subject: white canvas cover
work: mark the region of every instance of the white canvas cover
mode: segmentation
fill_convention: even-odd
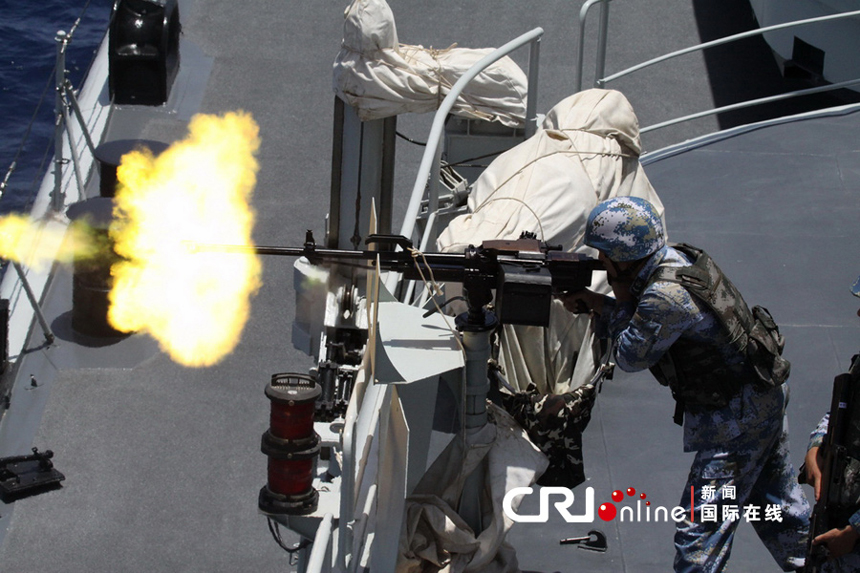
[[[525,433],[508,413],[493,404],[488,404],[489,423],[464,442],[460,435],[456,436],[427,471],[411,496],[406,499],[405,522],[401,536],[396,573],[520,573],[514,548],[504,540],[514,521],[502,512],[502,501],[506,493],[514,488],[531,486],[548,465],[547,458],[529,440]],[[483,522],[489,525],[482,531],[474,533],[454,508],[458,507],[467,479],[481,465],[485,471],[486,485],[482,492]],[[521,501],[515,498],[511,508],[516,510]]]
[[[638,121],[628,100],[618,91],[591,89],[569,96],[553,107],[535,135],[496,158],[475,182],[468,203],[470,213],[455,218],[440,235],[437,245],[440,250],[456,252],[486,240],[518,238],[523,231],[535,232],[539,239],[562,248],[596,257],[597,253],[582,243],[587,216],[596,204],[614,196],[639,196],[653,203],[662,216],[663,206],[639,163],[641,149]],[[561,394],[586,382],[594,371],[597,356],[587,315],[570,315],[558,301],[553,301],[549,328],[505,325],[499,358],[508,380],[517,390],[523,390],[533,381],[541,394]],[[594,291],[610,292],[603,272],[595,273]]]
[[[354,0],[346,10],[342,48],[334,61],[333,78],[334,90],[345,102],[356,108],[362,122],[409,112],[423,113],[436,110],[455,82],[474,64],[494,50],[451,47],[437,50],[399,43],[393,14],[385,0]],[[522,126],[524,122],[527,91],[527,78],[517,64],[505,57],[486,69],[465,88],[452,111],[455,115],[497,121],[509,127]]]

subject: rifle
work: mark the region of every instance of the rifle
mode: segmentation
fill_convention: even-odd
[[[854,355],[848,372],[837,376],[834,380],[829,423],[823,446],[824,460],[821,468],[821,483],[819,500],[815,504],[810,522],[810,533],[808,543],[805,573],[818,573],[822,564],[828,559],[829,553],[825,545],[812,545],[814,538],[836,527],[842,527],[848,523],[848,518],[857,508],[857,482],[846,479],[846,470],[851,460],[858,458],[857,443],[860,439],[860,434],[856,431],[860,426],[860,402],[860,355]]]
[[[585,289],[591,284],[592,271],[604,269],[602,262],[581,254],[564,252],[524,233],[520,239],[484,241],[479,247],[469,246],[461,253],[416,253],[409,238],[397,235],[369,235],[365,242],[376,250],[346,250],[317,248],[311,231],[307,231],[303,247],[237,247],[226,245],[192,245],[194,251],[251,252],[261,255],[305,257],[314,265],[332,264],[355,265],[370,268],[367,264],[378,259],[381,270],[400,272],[406,280],[423,280],[432,276],[436,281],[462,283],[469,312],[465,320],[470,324],[483,324],[483,307],[492,302],[495,289],[495,315],[501,324],[548,326],[552,297],[557,294]]]

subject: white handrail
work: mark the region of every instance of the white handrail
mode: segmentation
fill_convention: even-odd
[[[373,484],[369,488],[364,506],[363,512],[355,521],[353,529],[354,535],[354,539],[360,542],[366,538],[367,530],[370,520],[370,516],[374,509],[376,503],[377,485]],[[351,573],[357,573],[361,565],[360,556],[355,555],[350,564],[350,569]]]
[[[527,94],[525,124],[525,138],[529,138],[536,132],[537,124],[537,93],[540,52],[540,35],[532,41],[529,56],[529,63],[527,85]]]
[[[361,485],[368,460],[369,451],[373,444],[374,437],[371,431],[359,432],[365,439],[364,443],[358,444],[356,429],[361,423],[366,428],[374,428],[381,408],[384,403],[388,386],[375,384],[371,379],[356,380],[356,385],[345,416],[342,440],[343,452],[343,465],[341,475],[339,528],[337,566],[342,570],[346,568],[346,556],[352,552],[352,536],[348,534],[355,515],[355,506],[358,489]],[[369,372],[370,364],[364,364],[362,368]]]
[[[527,44],[533,44],[530,56],[528,80],[528,94],[526,114],[526,137],[535,133],[531,122],[535,121],[537,92],[539,41],[544,32],[542,28],[538,27],[514,39],[495,50],[480,60],[458,79],[441,103],[434,118],[399,235],[412,238],[417,218],[420,211],[426,184],[430,184],[429,194],[431,209],[438,199],[438,185],[441,155],[441,140],[446,119],[465,86],[485,69],[506,55]],[[434,231],[434,221],[428,219],[420,244],[427,244]],[[390,292],[394,293],[399,277],[393,272],[384,283]]]
[[[66,198],[63,189],[63,182],[70,177],[64,158],[64,135],[67,139],[72,165],[72,173],[77,190],[75,201],[85,196],[85,187],[82,163],[78,153],[79,143],[74,142],[69,108],[74,114],[90,154],[90,165],[86,173],[91,172],[94,150],[87,123],[83,116],[69,80],[66,76],[66,50],[80,21],[79,17],[69,34],[61,30],[56,33],[55,40],[57,46],[55,73],[55,110],[53,190],[51,196],[50,206],[53,211],[62,211]],[[47,344],[52,345],[55,340],[55,336],[43,312],[37,296],[21,263],[13,261],[12,266],[16,272],[21,286],[25,293],[44,335]],[[13,161],[0,186],[0,199],[5,191],[9,178],[14,170],[17,162]]]
[[[587,0],[581,8],[579,16],[579,22],[580,26],[579,35],[579,44],[575,83],[575,93],[582,91],[582,82],[584,62],[585,40],[585,27],[588,13],[595,3],[601,3],[600,23],[598,34],[598,52],[596,58],[596,66],[595,77],[599,78],[603,74],[605,67],[605,61],[608,25],[608,2],[611,0]]]
[[[307,571],[312,572],[324,572],[331,571],[331,562],[328,560],[332,533],[333,515],[326,512],[316,532],[311,553],[308,562]]]
[[[789,92],[742,102],[699,112],[648,126],[640,129],[640,134],[649,132],[658,129],[686,121],[756,105],[789,99],[795,97],[820,93],[837,89],[860,83],[860,78],[855,79],[833,84]]]
[[[406,212],[400,234],[406,237],[412,236],[416,219],[419,213],[425,187],[430,176],[435,157],[440,149],[441,138],[443,133],[445,121],[460,94],[466,85],[485,69],[498,60],[525,44],[535,41],[543,35],[543,29],[538,27],[518,37],[495,50],[480,60],[458,79],[440,105],[435,115]],[[526,122],[534,120],[527,117]]]
[[[606,34],[608,25],[608,19],[602,11],[598,43],[597,70],[594,85],[598,88],[604,88],[607,83],[648,67],[683,55],[778,30],[835,20],[860,16],[860,10],[852,11],[783,23],[740,33],[681,49],[646,61],[606,77],[601,77],[605,63]],[[860,78],[834,84],[789,92],[742,102],[691,114],[641,128],[639,133],[645,133],[668,126],[703,117],[771,102],[838,89],[860,83]],[[585,21],[588,11],[595,3],[600,2],[605,6],[611,0],[587,0],[580,11],[580,43],[576,74],[577,78],[576,90],[580,91],[582,87],[582,75],[585,28]]]
[[[604,78],[596,79],[596,87],[604,87],[606,83],[655,64],[679,56],[732,42],[772,31],[815,23],[850,17],[860,16],[860,10],[848,12],[784,23],[763,28],[747,31],[672,52],[631,67]]]
[[[338,540],[337,566],[342,570],[346,568],[346,555],[350,548],[347,533],[347,525],[352,518],[354,512],[355,472],[355,428],[357,418],[365,397],[368,386],[367,380],[357,378],[353,390],[352,397],[347,407],[342,434],[342,453],[343,457],[341,477],[341,488],[339,526],[340,532]]]

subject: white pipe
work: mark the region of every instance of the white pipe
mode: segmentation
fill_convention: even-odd
[[[446,118],[453,107],[464,87],[486,68],[511,52],[525,44],[533,41],[542,36],[544,30],[538,27],[522,35],[490,53],[475,64],[457,81],[443,100],[435,115],[409,203],[400,232],[402,236],[411,237],[414,229],[415,221],[419,212],[424,192],[436,153],[440,144]]]
[[[700,112],[677,118],[649,126],[640,129],[640,134],[644,133],[686,121],[725,112],[761,104],[788,99],[795,97],[839,89],[851,85],[860,83],[860,78],[843,82],[780,94],[734,104]]]
[[[584,63],[585,35],[585,26],[588,13],[593,5],[599,2],[607,2],[610,0],[587,0],[581,8],[579,16],[579,22],[580,26],[579,35],[579,47],[577,57],[577,65],[575,83],[575,93],[582,91],[582,80]],[[599,37],[604,44],[604,50],[598,48],[598,52],[603,52],[605,58],[605,44],[607,36],[606,30],[599,31]],[[601,17],[601,25],[605,22]],[[598,60],[598,66],[601,66]]]
[[[355,533],[355,538],[360,544],[365,538],[370,517],[376,502],[377,485],[373,483],[368,490],[367,497],[362,515],[356,520],[353,528]],[[359,571],[361,555],[354,555],[350,565],[351,572],[356,573]]]
[[[331,570],[331,564],[326,562],[326,558],[329,553],[329,545],[331,540],[333,517],[332,513],[326,513],[323,518],[316,532],[311,553],[308,562],[307,569],[308,573],[318,573]]]

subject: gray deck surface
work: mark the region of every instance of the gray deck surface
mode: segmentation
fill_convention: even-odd
[[[19,373],[39,379],[36,390],[18,389],[7,417],[17,415],[33,428],[8,455],[28,452],[30,445],[55,450],[55,464],[67,477],[61,489],[0,507],[5,535],[0,553],[0,571],[98,571],[289,571],[288,558],[271,538],[257,508],[257,492],[265,481],[265,458],[259,451],[259,436],[266,429],[269,405],[262,391],[272,372],[308,370],[312,359],[291,348],[289,331],[295,313],[290,260],[265,258],[264,284],[254,301],[251,321],[237,350],[217,367],[195,370],[174,365],[147,337],[135,336],[106,344],[80,338],[69,329],[70,272],[60,268],[45,309],[60,340],[46,349],[37,335]],[[646,165],[646,170],[666,206],[670,239],[698,244],[712,254],[751,303],[769,307],[788,338],[786,354],[793,364],[790,419],[794,462],[800,465],[807,435],[829,404],[829,383],[846,365],[860,342],[860,322],[848,286],[860,271],[856,234],[860,211],[860,112],[754,130]],[[254,236],[259,244],[299,245],[310,227],[322,238],[329,191],[332,111],[331,64],[340,44],[344,2],[182,0],[184,83],[206,86],[201,99],[189,88],[173,114],[149,114],[127,109],[111,125],[111,136],[171,141],[182,136],[190,109],[213,113],[244,108],[261,124],[260,174],[254,201],[259,217]],[[675,506],[691,460],[681,452],[681,431],[671,423],[672,398],[647,375],[619,374],[605,386],[586,434],[586,469],[600,504],[615,489],[637,488],[658,505]],[[547,1],[504,2],[391,0],[401,42],[431,46],[495,47],[538,25],[546,29],[541,49],[539,112],[572,93],[579,2]],[[520,567],[533,571],[667,572],[672,567],[672,524],[612,523],[605,527],[611,550],[600,556],[558,544],[558,539],[582,533],[585,525],[517,525],[509,537],[520,549]],[[721,21],[704,31],[700,3],[613,1],[610,70],[697,42]],[[711,106],[725,95],[709,86],[709,71],[732,64],[689,55],[674,68],[657,70],[615,86],[626,92],[644,125],[663,120],[679,109],[691,112]],[[741,526],[732,560],[734,571],[778,571],[749,526]],[[713,118],[645,137],[646,149],[653,150],[715,129],[721,124]],[[398,141],[397,206],[403,211],[420,151]],[[398,129],[417,139],[426,138],[430,117],[403,117]]]

